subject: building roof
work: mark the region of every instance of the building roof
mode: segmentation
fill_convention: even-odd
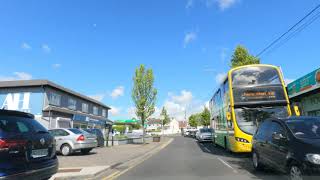
[[[82,99],[92,102],[101,106],[108,109],[112,109],[101,102],[89,97],[76,92],[67,88],[63,87],[48,80],[17,80],[15,81],[0,81],[0,88],[13,88],[28,87],[32,87],[47,86],[52,87],[56,89],[60,90],[73,95]]]
[[[162,120],[160,119],[153,118],[149,118],[146,122],[146,124],[150,125],[151,124],[161,124],[162,122]]]
[[[188,124],[187,121],[178,121],[179,123],[179,128],[186,128]]]

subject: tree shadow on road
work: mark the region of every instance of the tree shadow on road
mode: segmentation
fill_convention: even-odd
[[[228,152],[223,148],[217,145],[215,145],[211,142],[201,143],[197,141],[197,143],[201,150],[206,153],[219,157],[220,157],[234,168],[236,171],[246,173],[253,179],[274,180],[274,179],[279,180],[286,180],[287,178],[282,174],[275,171],[271,169],[265,169],[262,171],[255,171],[252,165],[251,158],[251,153],[236,153]]]

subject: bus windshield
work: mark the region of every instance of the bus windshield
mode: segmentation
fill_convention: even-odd
[[[235,113],[238,126],[242,131],[251,135],[255,133],[257,127],[261,122],[262,121],[268,118],[275,117],[281,118],[283,117],[287,117],[288,115],[288,111],[286,106],[277,106],[273,107],[266,107],[252,108],[248,108],[244,107],[235,109]]]
[[[232,85],[234,86],[263,85],[268,85],[281,84],[280,78],[278,73],[276,69],[272,67],[262,66],[259,66],[255,67],[247,67],[236,70],[232,72]]]

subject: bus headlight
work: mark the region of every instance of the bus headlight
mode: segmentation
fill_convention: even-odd
[[[308,161],[314,164],[316,164],[320,165],[320,154],[307,154],[306,157]]]
[[[249,141],[243,138],[235,137],[236,141],[245,143],[249,143]]]

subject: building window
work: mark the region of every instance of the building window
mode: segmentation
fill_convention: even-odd
[[[87,103],[82,103],[82,111],[88,113],[89,107]]]
[[[68,101],[68,108],[74,110],[76,109],[76,100],[71,98],[69,98]]]
[[[102,115],[103,117],[107,117],[107,113],[106,109],[103,109],[102,111]]]
[[[94,106],[93,107],[93,113],[94,115],[98,115],[98,107]]]
[[[57,94],[52,92],[51,94],[50,92],[49,98],[49,102],[51,105],[60,106],[61,104],[61,95]]]

